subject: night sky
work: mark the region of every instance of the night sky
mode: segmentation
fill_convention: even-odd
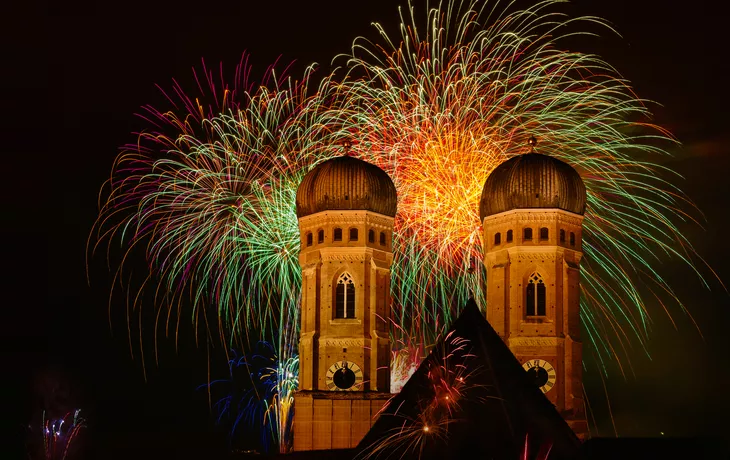
[[[134,114],[143,104],[164,105],[156,84],[169,88],[172,78],[193,89],[192,70],[203,58],[215,67],[221,60],[231,73],[244,51],[250,52],[255,74],[280,57],[284,61],[297,60],[294,75],[307,64],[320,62],[323,75],[335,53],[346,52],[356,35],[373,36],[372,21],[397,25],[396,2],[325,2],[238,2],[206,1],[186,8],[174,3],[153,7],[145,3],[64,3],[12,12],[3,26],[3,171],[4,298],[0,328],[3,362],[2,394],[9,402],[2,426],[20,453],[27,424],[36,421],[41,405],[83,409],[89,422],[85,441],[90,452],[102,452],[106,446],[156,446],[162,453],[176,446],[225,449],[222,433],[212,427],[206,393],[195,388],[206,381],[207,351],[186,338],[176,351],[172,340],[161,342],[159,367],[149,363],[146,383],[138,360],[132,360],[126,336],[122,297],[111,302],[111,328],[108,310],[111,281],[103,253],[91,259],[91,285],[86,282],[86,242],[98,210],[98,193],[122,144],[135,141],[131,132],[145,126]],[[673,2],[624,0],[598,1],[577,0],[569,10],[604,17],[623,35],[581,40],[576,46],[601,55],[633,83],[639,96],[662,103],[654,108],[657,123],[670,129],[684,145],[662,163],[684,176],[674,180],[695,202],[704,215],[696,213],[701,225],[680,224],[705,260],[725,282],[730,282],[729,239],[723,233],[730,225],[727,210],[730,143],[726,21],[708,1],[696,1],[668,7]],[[730,298],[708,269],[699,266],[712,288],[709,292],[681,262],[667,258],[657,262],[702,331],[700,336],[691,319],[675,305],[668,305],[677,327],[652,303],[653,331],[649,360],[639,349],[631,352],[633,367],[624,379],[614,367],[605,383],[617,432],[623,436],[728,436],[730,407]],[[614,436],[614,428],[605,409],[596,409],[601,436]],[[586,375],[586,385],[602,407],[603,384],[597,375]],[[224,375],[225,364],[214,360],[212,371]]]

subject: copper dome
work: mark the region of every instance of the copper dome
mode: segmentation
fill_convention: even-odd
[[[393,217],[396,215],[397,197],[395,186],[389,176],[381,169],[374,165],[350,156],[341,156],[322,162],[307,173],[298,188],[296,198],[296,211],[299,218],[319,212],[331,210],[366,210]]]
[[[586,203],[586,190],[580,175],[568,164],[551,156],[534,153],[528,153],[511,158],[494,169],[485,182],[480,201],[480,221],[488,216],[515,209],[532,208],[556,208],[579,214],[584,214]]]

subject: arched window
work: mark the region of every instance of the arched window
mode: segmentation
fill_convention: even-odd
[[[368,241],[371,243],[375,243],[375,234],[374,230],[370,229],[368,233]]]
[[[530,275],[526,289],[526,316],[546,316],[546,288],[542,278],[536,271]]]
[[[380,235],[380,245],[386,245],[386,236],[385,232],[381,232]]]
[[[571,246],[575,246],[575,234],[576,233],[572,232],[570,234],[570,244]]]
[[[312,246],[313,242],[313,236],[311,232],[308,232],[306,236],[306,245],[308,246]]]
[[[523,239],[524,241],[528,241],[532,240],[532,229],[530,228],[525,228],[523,234]]]
[[[335,228],[333,234],[333,241],[342,241],[342,229],[340,228]]]
[[[501,232],[500,234],[499,232],[494,235],[494,245],[500,245],[501,243]]]
[[[560,241],[561,243],[565,243],[566,239],[566,235],[565,230],[561,229],[560,232]]]
[[[549,238],[549,232],[548,228],[544,227],[542,227],[541,229],[540,227],[539,236],[540,240],[548,240]]]
[[[358,229],[356,228],[350,228],[349,233],[349,240],[352,241],[357,241],[358,239]]]
[[[346,318],[355,318],[355,286],[351,276],[349,273],[345,272],[338,278],[336,286],[335,313],[335,318],[339,319]]]
[[[508,230],[506,236],[506,242],[509,243],[513,241],[513,232],[512,230]]]
[[[320,229],[319,231],[318,229],[318,242],[319,244],[324,243],[325,238],[325,234],[324,230]]]

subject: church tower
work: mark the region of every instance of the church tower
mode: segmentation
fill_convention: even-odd
[[[582,224],[586,201],[586,189],[578,173],[569,165],[555,158],[533,152],[509,159],[497,167],[485,181],[480,204],[480,218],[483,224],[484,263],[487,271],[487,319],[548,398],[556,407],[579,437],[584,438],[588,432],[583,399],[582,372],[582,345],[580,335],[579,301],[580,263],[582,255]],[[530,143],[534,149],[535,139],[531,138]]]
[[[374,423],[377,414],[390,397],[390,342],[388,332],[390,313],[390,271],[393,258],[392,239],[397,200],[395,187],[388,175],[378,167],[361,160],[345,155],[320,163],[305,176],[297,191],[296,205],[301,241],[300,263],[302,270],[302,289],[299,352],[300,361],[299,390],[295,395],[294,450],[317,450],[355,447]]]

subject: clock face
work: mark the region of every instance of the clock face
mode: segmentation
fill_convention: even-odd
[[[539,387],[543,393],[546,393],[554,387],[557,375],[553,366],[547,361],[540,359],[533,359],[526,361],[523,365],[523,367],[527,372],[529,376],[537,387]]]
[[[355,363],[344,360],[333,363],[326,372],[325,381],[328,389],[334,391],[355,391],[360,389],[363,381],[363,373],[359,366]]]

